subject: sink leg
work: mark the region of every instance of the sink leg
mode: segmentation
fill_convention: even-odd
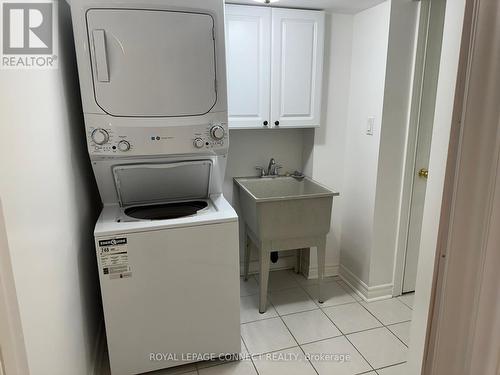
[[[244,262],[244,280],[247,281],[248,279],[249,268],[250,258],[250,241],[248,235],[245,235],[245,239]]]
[[[296,252],[296,262],[294,267],[294,271],[296,274],[300,274],[301,268],[301,259],[302,249],[297,249]]]
[[[317,249],[318,269],[318,299],[319,303],[324,303],[323,287],[324,271],[325,267],[326,247],[326,238],[322,238],[318,243]]]
[[[265,313],[267,308],[267,295],[269,275],[270,263],[270,258],[269,254],[271,249],[262,244],[260,250],[259,260],[260,270],[260,290],[259,313]]]

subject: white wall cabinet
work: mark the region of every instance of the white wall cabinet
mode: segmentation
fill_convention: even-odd
[[[270,99],[271,21],[271,8],[230,5],[226,5],[226,52],[228,83],[229,127],[244,127],[263,126],[264,122],[270,123]]]
[[[321,107],[321,94],[324,48],[324,12],[316,11],[233,5],[226,5],[226,45],[227,51],[229,123],[230,128],[316,127],[320,125]]]

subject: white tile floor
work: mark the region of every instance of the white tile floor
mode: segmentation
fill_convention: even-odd
[[[413,302],[413,295],[406,295],[396,298],[370,303],[366,303],[343,282],[338,278],[327,278],[325,282],[325,304],[317,303],[317,284],[315,280],[309,280],[288,270],[271,272],[269,290],[269,307],[265,314],[258,313],[258,277],[251,276],[247,282],[241,281],[240,285],[241,299],[241,321],[242,353],[265,354],[237,362],[204,362],[147,374],[156,375],[186,374],[191,375],[327,375],[331,374],[342,375],[404,375]],[[332,360],[321,358],[321,354],[336,354],[342,357]],[[310,359],[305,358],[306,353],[310,355]],[[348,360],[343,360],[348,355]]]

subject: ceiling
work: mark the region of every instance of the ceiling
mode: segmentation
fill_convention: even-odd
[[[317,9],[326,10],[343,13],[356,13],[365,9],[372,7],[385,1],[386,0],[279,0],[278,2],[271,5],[275,7],[302,8],[307,9]],[[260,4],[253,0],[226,0],[226,3],[258,5]]]

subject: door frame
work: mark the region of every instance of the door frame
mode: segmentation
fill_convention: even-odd
[[[416,168],[417,151],[419,135],[419,126],[422,113],[422,96],[426,95],[425,88],[425,78],[429,40],[442,42],[442,28],[438,30],[431,29],[431,16],[442,17],[444,22],[444,12],[442,8],[435,10],[431,7],[432,0],[422,0],[420,3],[419,12],[418,37],[415,49],[413,83],[406,148],[406,154],[405,158],[398,232],[394,271],[394,277],[393,296],[397,296],[401,295],[403,291],[404,275],[409,234],[414,182],[416,178],[415,172]],[[438,6],[444,7],[444,0],[438,0]]]
[[[500,327],[500,301],[498,291],[500,256],[500,236],[498,229],[500,218],[500,114],[497,103],[500,99],[499,47],[500,35],[500,4],[495,0],[466,0],[463,34],[450,140],[443,191],[437,236],[436,248],[424,250],[429,257],[434,250],[434,274],[432,280],[433,290],[428,310],[427,335],[418,334],[418,326],[423,319],[422,314],[416,315],[417,322],[412,328],[412,337],[425,338],[426,351],[422,353],[423,366],[420,370],[424,374],[440,374],[444,371],[457,375],[480,374],[498,374],[500,342],[496,328]],[[429,270],[423,270],[420,279],[424,278]]]
[[[500,234],[497,229],[500,222],[500,117],[497,104],[500,97],[500,74],[498,70],[500,30],[500,4],[495,0],[457,0],[447,2],[442,60],[438,89],[437,110],[431,156],[431,166],[442,173],[433,173],[429,181],[429,192],[426,197],[422,238],[420,249],[417,285],[410,336],[409,361],[407,373],[411,375],[452,373],[456,375],[483,374],[498,374],[500,342],[496,328],[500,326],[500,302],[498,291],[500,256]]]

